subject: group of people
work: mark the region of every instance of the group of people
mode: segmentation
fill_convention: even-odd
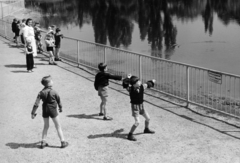
[[[29,72],[33,72],[33,68],[37,66],[34,65],[34,57],[36,57],[38,53],[42,53],[44,50],[43,51],[42,34],[43,30],[40,28],[40,24],[37,22],[34,23],[34,26],[33,24],[33,20],[30,18],[26,20],[27,19],[22,19],[21,21],[14,18],[12,24],[12,31],[14,34],[14,41],[18,47],[19,43],[19,37],[21,38],[21,42],[25,47],[26,55],[26,59],[27,71]],[[61,44],[61,40],[64,36],[60,33],[61,29],[55,27],[57,26],[53,25],[52,26],[48,28],[48,30],[44,39],[46,45],[46,49],[49,54],[49,64],[52,65],[56,65],[58,64],[54,61],[61,61],[60,57],[59,56],[59,51]]]
[[[103,120],[112,120],[112,118],[107,115],[107,111],[106,107],[108,95],[109,95],[108,91],[109,81],[110,79],[122,81],[122,85],[129,93],[130,97],[131,109],[133,118],[134,116],[135,123],[133,124],[127,137],[128,140],[133,141],[138,140],[132,135],[140,123],[140,114],[145,118],[145,128],[143,133],[150,134],[154,134],[155,132],[149,128],[150,118],[148,113],[143,104],[144,100],[144,90],[148,88],[154,87],[155,80],[150,80],[143,84],[142,84],[140,79],[136,76],[129,74],[127,78],[123,78],[122,76],[114,75],[107,72],[108,68],[107,69],[107,64],[103,63],[98,64],[99,72],[95,75],[94,87],[101,99],[99,116],[103,116]],[[58,116],[59,112],[63,112],[60,97],[56,91],[52,89],[53,81],[51,76],[46,76],[42,78],[41,84],[45,87],[38,93],[36,100],[32,109],[31,116],[33,120],[37,116],[36,112],[40,102],[42,100],[43,104],[42,105],[42,116],[44,121],[44,125],[42,133],[42,139],[40,147],[43,148],[48,146],[46,139],[49,126],[49,118],[52,118],[56,128],[59,138],[61,142],[61,148],[66,148],[69,144],[64,138],[63,133]]]

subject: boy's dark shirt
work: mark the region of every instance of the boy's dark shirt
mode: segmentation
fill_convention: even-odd
[[[57,33],[54,35],[55,39],[55,44],[56,46],[61,44],[61,42],[62,34],[57,34]]]
[[[122,79],[122,76],[112,75],[110,73],[104,72],[99,72],[95,77],[95,79],[94,86],[97,91],[98,89],[98,87],[101,86],[101,87],[108,86],[109,84],[109,79],[120,80]]]
[[[15,32],[15,33],[19,34],[20,30],[20,23],[16,23]]]
[[[57,109],[57,104],[59,107],[59,109],[62,109],[62,105],[60,99],[60,98],[57,92],[55,91],[50,87],[46,87],[41,91],[40,91],[35,102],[32,112],[32,114],[36,114],[35,113],[39,105],[41,99],[43,101],[42,108],[43,110],[52,109]]]
[[[12,22],[12,31],[15,33],[16,32],[18,27],[17,26],[17,22]]]
[[[135,104],[142,104],[144,100],[144,89],[142,84],[139,88],[134,88],[132,85],[129,89],[130,99],[131,100],[130,103]]]
[[[136,88],[132,86],[128,88],[129,93],[130,95],[130,103],[135,104],[142,104],[144,101],[144,87],[142,83],[139,88]],[[147,88],[149,88],[154,87],[154,83],[151,81],[149,81],[144,84],[147,84]]]

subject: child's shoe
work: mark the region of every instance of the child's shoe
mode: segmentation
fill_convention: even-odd
[[[48,142],[47,144],[46,141],[41,141],[41,143],[40,148],[43,149],[43,148],[48,146]]]
[[[103,120],[112,120],[114,118],[109,117],[105,117],[104,115]]]
[[[103,113],[99,113],[99,116],[103,116],[104,114]]]
[[[128,140],[133,141],[137,141],[137,140],[133,135],[132,133],[129,133],[127,137]]]
[[[64,148],[68,146],[70,144],[68,142],[64,141],[62,141],[61,144],[61,148]]]
[[[155,132],[155,131],[148,129],[150,128],[145,128],[144,131],[144,133],[154,134]]]

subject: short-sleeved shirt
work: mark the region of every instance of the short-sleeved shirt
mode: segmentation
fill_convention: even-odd
[[[57,107],[58,105],[60,109],[62,109],[62,105],[61,102],[60,97],[56,91],[52,90],[52,88],[50,87],[46,87],[41,91],[40,91],[35,102],[34,107],[38,107],[41,99],[43,102],[42,107],[43,113],[43,117],[46,118],[49,116],[53,118],[55,118],[57,115]]]

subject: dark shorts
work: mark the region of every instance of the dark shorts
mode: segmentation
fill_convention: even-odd
[[[53,47],[47,47],[47,49],[46,47],[47,51],[53,51]]]
[[[145,112],[143,104],[131,104],[132,114],[133,117],[137,117],[137,116],[145,114]]]
[[[57,108],[46,108],[48,109],[43,109],[42,116],[44,118],[50,118],[48,117],[54,118],[58,116]]]
[[[19,37],[17,36],[19,36],[19,32],[15,32],[15,36]]]
[[[108,97],[108,86],[103,87],[99,86],[98,89],[98,95],[104,97]]]

